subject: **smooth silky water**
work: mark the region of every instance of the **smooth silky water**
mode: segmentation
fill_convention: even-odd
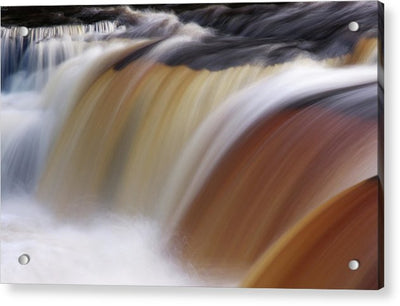
[[[4,282],[31,283],[84,283],[99,284],[252,286],[265,266],[266,250],[288,233],[336,196],[377,174],[377,86],[376,29],[370,27],[363,32],[351,33],[352,47],[347,49],[339,43],[325,41],[326,53],[313,54],[312,47],[262,41],[263,33],[254,32],[228,35],[229,25],[200,26],[207,16],[202,10],[181,14],[178,18],[174,13],[135,10],[123,8],[116,11],[115,20],[83,25],[67,25],[30,28],[2,27],[1,158],[2,213],[1,218],[1,277]],[[29,254],[29,264],[20,265],[17,258],[22,254]],[[258,47],[245,37],[260,36]],[[368,15],[372,5],[358,13]],[[343,31],[347,31],[346,18],[343,22]]]

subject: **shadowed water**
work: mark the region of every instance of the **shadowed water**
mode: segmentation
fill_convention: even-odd
[[[345,284],[338,284],[341,262],[332,261],[327,286],[345,288],[375,288],[379,285],[374,273],[378,260],[376,249],[353,245],[339,234],[342,227],[355,233],[351,238],[367,243],[377,242],[364,236],[365,222],[353,222],[338,211],[349,193],[361,215],[377,222],[377,208],[373,199],[379,183],[378,175],[378,83],[377,66],[384,62],[379,58],[377,12],[376,3],[329,3],[253,5],[157,6],[147,10],[134,7],[68,8],[58,21],[56,8],[22,9],[33,16],[26,24],[4,8],[6,24],[1,28],[2,60],[1,124],[2,196],[2,282],[173,285],[197,285],[297,287],[315,286],[321,275],[316,270],[310,281],[290,276],[297,267],[284,269],[291,257],[277,258],[275,252],[283,247],[293,253],[303,251],[314,256],[316,267],[324,259],[324,252],[332,247],[329,243],[314,247],[319,240],[303,233],[317,225],[322,232],[339,238],[336,257],[346,262],[345,248],[352,254],[368,254],[364,270]],[[277,262],[284,276],[271,279],[265,276],[275,268],[271,262]],[[305,241],[304,250],[286,242],[297,235]],[[30,254],[31,262],[24,267],[16,260],[22,253]],[[320,222],[326,209],[339,223]],[[368,208],[358,207],[364,193],[370,195]],[[360,24],[360,31],[349,31],[348,24],[355,19]],[[32,27],[39,20],[46,26]]]

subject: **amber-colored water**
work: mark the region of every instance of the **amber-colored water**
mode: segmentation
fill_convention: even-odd
[[[361,38],[350,36],[352,51],[338,56],[329,56],[336,45],[331,42],[323,56],[306,44],[282,46],[260,40],[261,49],[240,35],[235,46],[230,36],[223,39],[214,30],[195,23],[184,23],[173,14],[123,10],[134,21],[132,28],[119,28],[117,21],[96,24],[99,29],[84,25],[29,29],[29,39],[35,42],[27,50],[25,71],[13,61],[7,68],[7,86],[2,95],[2,186],[5,213],[5,247],[3,271],[7,279],[36,281],[140,284],[140,278],[146,279],[145,284],[188,284],[259,287],[332,288],[377,289],[381,284],[378,280],[379,249],[378,232],[379,216],[378,185],[378,111],[377,40],[370,34]],[[23,51],[24,38],[12,39],[21,29],[1,30],[7,40],[2,49]],[[36,256],[38,266],[22,272],[12,259],[20,252],[31,252],[33,265]],[[54,262],[57,253],[69,257],[55,274],[45,266]],[[232,48],[233,58],[215,58],[228,42]],[[347,265],[352,258],[360,261],[360,269],[352,272]],[[254,53],[255,59],[239,48],[243,44],[249,44],[248,51]],[[191,59],[199,47],[198,59]],[[83,274],[73,273],[72,265]]]

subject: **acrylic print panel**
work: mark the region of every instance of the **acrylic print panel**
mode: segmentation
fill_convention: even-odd
[[[303,288],[377,289],[383,286],[382,228],[383,194],[383,6],[376,2],[307,2],[303,3],[146,5],[116,6],[2,7],[1,48],[1,134],[2,200],[1,223],[1,280],[7,283],[106,284]]]

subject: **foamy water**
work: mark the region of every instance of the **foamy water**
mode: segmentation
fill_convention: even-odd
[[[12,283],[72,283],[151,285],[202,285],[202,281],[197,278],[194,270],[184,272],[181,267],[164,248],[162,242],[162,235],[156,223],[148,219],[139,217],[130,217],[104,213],[82,220],[70,222],[58,218],[42,208],[40,204],[27,197],[19,197],[3,201],[3,206],[1,220],[1,251],[1,277],[3,282]],[[20,265],[17,258],[24,253],[29,254],[30,262],[26,265]]]
[[[127,43],[115,43],[108,45],[96,41],[91,45],[75,35],[75,27],[62,27],[63,32],[69,33],[74,39],[64,35],[62,39],[54,39],[37,45],[33,44],[25,56],[29,66],[37,63],[37,67],[31,67],[15,74],[10,80],[14,83],[9,92],[2,92],[2,118],[1,122],[2,140],[2,165],[3,171],[1,229],[1,282],[14,283],[72,283],[154,285],[202,285],[195,272],[186,266],[185,273],[179,262],[172,258],[162,242],[166,240],[156,222],[138,215],[129,216],[99,211],[82,217],[78,206],[84,206],[85,202],[76,206],[73,221],[68,218],[53,214],[50,207],[55,205],[44,205],[35,199],[34,190],[48,151],[48,147],[68,112],[68,108],[75,103],[86,87]],[[22,254],[29,254],[30,262],[26,265],[20,265],[17,258]],[[61,64],[47,59],[57,57],[60,53],[65,55]],[[50,28],[44,28],[31,33],[44,36]],[[95,40],[96,30],[89,27],[86,32]],[[49,62],[46,67],[41,67],[43,59]],[[39,86],[30,86],[38,82]],[[7,42],[2,46],[8,48]]]
[[[241,19],[232,19],[236,25],[225,30],[224,22],[210,27],[195,16],[119,8],[114,21],[103,21],[90,25],[72,25],[26,28],[2,28],[1,153],[2,157],[1,280],[8,283],[240,286],[248,270],[274,240],[263,240],[280,226],[276,240],[313,209],[349,187],[376,174],[375,129],[370,117],[376,116],[375,105],[370,105],[376,95],[376,42],[362,42],[353,59],[347,39],[339,39],[339,33],[348,31],[346,21],[330,39],[303,44],[304,37],[300,35],[287,42],[274,43],[264,38],[280,41],[280,37],[268,23],[271,18],[261,18],[265,24],[261,27],[251,17],[240,27]],[[306,190],[316,201],[293,214],[292,219],[280,215],[280,210],[294,210],[291,194],[296,195],[297,206]],[[285,116],[270,134],[253,132],[280,117],[282,112]],[[333,155],[347,161],[346,152],[355,160],[350,167],[332,165]],[[31,262],[22,266],[17,260],[23,254],[29,254]],[[311,177],[324,188],[313,188],[304,178]],[[267,36],[253,29],[252,23],[261,29],[271,29]],[[312,134],[315,139],[303,139],[316,128],[325,134]],[[241,143],[253,139],[247,151],[241,149]],[[360,142],[353,145],[352,134],[362,136]],[[296,22],[284,23],[289,33]],[[229,166],[216,173],[225,159]],[[362,33],[350,39],[356,45]],[[366,130],[361,133],[353,120]],[[208,13],[196,12],[207,20]],[[277,159],[267,164],[269,158],[280,155]],[[322,47],[326,52],[311,54]],[[335,139],[335,132],[342,135],[340,141]],[[263,199],[254,197],[267,191]],[[220,9],[211,7],[217,17]],[[237,160],[249,161],[238,165]]]

